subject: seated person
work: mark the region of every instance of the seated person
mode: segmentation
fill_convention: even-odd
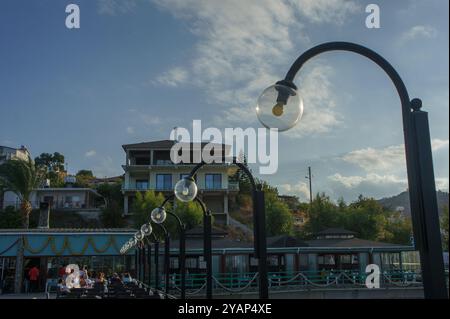
[[[70,292],[70,290],[64,283],[63,279],[59,279],[58,281],[57,288],[57,293],[66,293]]]

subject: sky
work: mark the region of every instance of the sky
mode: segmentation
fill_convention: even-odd
[[[361,1],[355,0],[157,0],[1,0],[0,6],[0,145],[15,147],[26,145],[34,157],[43,152],[60,152],[65,155],[70,174],[82,169],[90,169],[99,177],[122,174],[125,155],[120,145],[168,138],[174,126],[190,128],[194,119],[202,120],[202,127],[262,127],[255,114],[256,99],[264,89],[283,78],[291,64],[301,53],[317,44],[330,41],[350,41],[366,46],[384,56],[396,69],[405,83],[411,97],[422,98],[424,110],[429,113],[437,189],[448,191],[449,185],[449,30],[448,0]],[[313,192],[324,192],[333,199],[355,200],[359,194],[378,198],[395,195],[407,189],[400,102],[394,87],[382,70],[370,61],[352,53],[334,52],[321,55],[308,62],[295,80],[304,102],[304,115],[296,127],[279,135],[279,166],[276,174],[260,176],[279,188],[281,194],[298,195],[303,201],[309,197],[307,171],[311,165],[313,174]],[[80,7],[80,29],[67,29],[65,7],[72,2]],[[380,9],[380,29],[366,28],[366,5],[376,3]]]

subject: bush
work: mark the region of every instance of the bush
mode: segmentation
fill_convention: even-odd
[[[4,209],[4,210],[0,211],[0,228],[5,229],[22,228],[22,220],[20,212],[13,207],[9,206]]]

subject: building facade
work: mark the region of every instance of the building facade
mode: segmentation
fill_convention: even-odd
[[[171,161],[170,154],[170,149],[178,142],[170,140],[159,141],[122,145],[126,155],[126,160],[123,168],[125,172],[122,190],[124,197],[124,215],[132,214],[132,207],[136,192],[142,192],[148,190],[153,190],[156,192],[160,192],[166,196],[173,194],[173,190],[176,183],[181,179],[189,174],[192,169],[196,164],[186,163],[175,164]],[[216,164],[206,165],[197,172],[196,180],[199,190],[199,194],[214,215],[216,223],[228,224],[229,216],[229,201],[236,196],[239,190],[238,183],[230,181],[230,177],[236,172],[236,166],[223,163],[218,163]],[[206,143],[191,143],[192,157],[197,152],[202,150]],[[230,150],[229,146],[221,145],[223,148],[222,156],[227,156]]]

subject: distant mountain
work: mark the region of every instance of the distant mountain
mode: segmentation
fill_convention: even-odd
[[[410,216],[411,212],[409,198],[409,193],[406,191],[392,197],[383,198],[378,201],[381,205],[387,209],[394,210],[398,209],[400,207],[404,207],[404,215]],[[437,198],[439,211],[440,215],[443,213],[443,209],[445,206],[449,207],[449,193],[440,191],[437,191]]]

